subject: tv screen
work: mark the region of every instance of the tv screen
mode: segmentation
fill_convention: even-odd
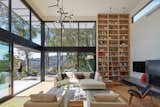
[[[134,72],[138,72],[145,73],[145,61],[134,61],[133,64],[133,70]]]

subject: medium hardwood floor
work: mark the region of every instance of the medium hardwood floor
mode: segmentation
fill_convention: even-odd
[[[48,82],[42,82],[35,86],[15,96],[30,96],[32,94],[36,94],[42,91],[44,91],[44,93],[48,91],[50,89],[54,87],[54,83],[50,81]]]
[[[130,107],[160,107],[160,99],[158,99],[154,97],[147,96],[142,100],[141,100],[137,98],[133,97],[132,101],[130,105],[127,106]],[[123,84],[123,85],[116,86],[112,86],[108,88],[120,94],[122,98],[124,98],[125,101],[126,99],[127,104],[130,96],[128,93],[129,86],[128,88],[128,86]]]
[[[46,91],[54,86],[53,82],[43,82],[39,84],[21,93],[10,100],[5,102],[1,105],[0,106],[1,107],[23,107],[23,103],[29,99],[28,95],[29,96],[31,94],[40,93],[38,92],[43,91],[47,92]],[[130,107],[160,107],[160,99],[157,99],[152,97],[153,99],[153,101],[152,101],[150,96],[146,96],[144,100],[143,99],[144,106],[141,101],[142,100],[138,100],[140,99],[134,97],[132,101],[131,105],[127,106]],[[123,84],[124,85],[116,85],[112,86],[112,85],[109,87],[108,88],[120,94],[123,99],[127,101],[125,102],[128,102],[130,95],[129,97],[128,91],[129,87],[128,86]],[[20,104],[14,104],[15,100],[14,102],[14,98],[16,101],[17,99],[18,98],[21,97],[22,97],[21,101],[22,100]]]

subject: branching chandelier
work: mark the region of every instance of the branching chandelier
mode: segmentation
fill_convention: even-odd
[[[58,8],[56,12],[58,16],[58,19],[55,21],[58,23],[63,23],[63,21],[67,21],[65,20],[72,22],[73,16],[73,14],[68,14],[70,13],[64,10],[64,5],[63,7],[64,3],[63,5],[63,0],[59,1],[61,0],[57,0],[56,3],[56,4],[49,6],[47,7],[49,8],[53,8],[54,7]],[[61,5],[60,3],[61,1]]]

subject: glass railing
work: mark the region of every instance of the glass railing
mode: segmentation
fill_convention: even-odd
[[[8,30],[8,24],[9,26],[8,21],[8,7],[0,1],[0,28],[7,30]]]

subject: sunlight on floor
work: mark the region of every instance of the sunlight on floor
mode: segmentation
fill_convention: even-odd
[[[1,104],[0,107],[23,107],[23,105],[26,101],[30,99],[29,95],[39,93],[41,91],[47,92],[48,90],[54,86],[53,82],[49,81],[51,82],[42,82],[35,86],[21,93],[9,100]]]

